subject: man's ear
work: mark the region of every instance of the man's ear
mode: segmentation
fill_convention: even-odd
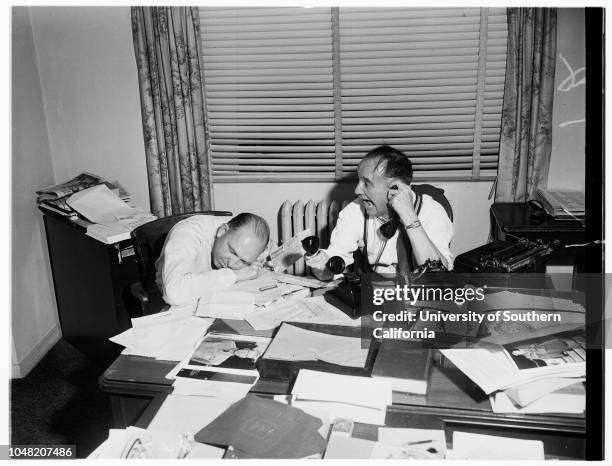
[[[227,223],[223,223],[225,224],[220,225],[216,232],[215,237],[216,238],[220,238],[228,232],[229,227]]]

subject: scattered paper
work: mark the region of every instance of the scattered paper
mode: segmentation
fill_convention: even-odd
[[[560,377],[558,378],[552,377],[533,381],[522,384],[512,386],[505,389],[505,393],[514,404],[525,406],[548,394],[564,388],[584,381],[584,378],[572,378]]]
[[[362,342],[361,338],[333,335],[304,329],[288,324],[283,324],[280,328],[269,347],[264,357],[268,359],[291,361],[314,361],[319,360],[334,364],[352,367],[365,367],[368,350],[361,347]]]
[[[155,358],[161,360],[180,361],[192,350],[194,343],[203,336],[211,325],[214,320],[195,317],[188,317],[176,316],[169,314],[145,321],[139,321],[135,319],[134,327],[109,339],[114,342],[125,347],[124,354],[129,354]],[[153,317],[147,316],[146,319]]]
[[[446,459],[452,459],[456,460],[465,459],[484,459],[488,460],[493,459],[516,460],[544,460],[544,451],[542,441],[536,440],[528,440],[470,433],[455,431],[453,434],[453,446],[452,453],[448,454]]]
[[[557,377],[584,377],[586,372],[584,329],[574,329],[557,333],[557,329],[553,327],[548,329],[540,329],[532,334],[517,334],[515,339],[502,345],[480,342],[472,348],[461,348],[442,349],[439,351],[472,380],[487,394],[516,385],[544,378]]]
[[[191,437],[198,431],[209,423],[224,411],[233,403],[233,399],[218,397],[189,396],[172,393],[167,396],[153,419],[147,429],[166,431],[171,431],[184,433]]]
[[[298,408],[311,415],[317,417],[323,422],[333,422],[337,419],[343,419],[348,418],[358,422],[376,425],[384,425],[386,416],[386,407],[374,407],[358,406],[341,402],[323,401],[303,400],[296,398],[291,403],[292,406]]]
[[[334,285],[330,282],[321,281],[313,277],[305,277],[292,275],[283,273],[271,272],[272,275],[277,282],[301,286],[314,289],[331,286]]]
[[[332,433],[330,436],[326,450],[325,449],[324,459],[369,459],[376,442],[368,440]]]
[[[491,405],[494,413],[533,414],[550,413],[581,414],[585,411],[586,399],[586,394],[579,396],[556,392],[545,395],[527,405],[522,407],[514,405],[512,401],[504,391],[499,391],[490,396]]]
[[[105,185],[101,184],[72,194],[67,200],[67,204],[84,217],[94,223],[110,223],[133,216],[139,212],[136,208],[131,207],[116,195]]]
[[[436,448],[431,442],[420,443],[412,445],[399,446],[386,444],[381,442],[376,442],[370,455],[370,459],[393,459],[416,460],[445,459],[445,450],[439,451]]]
[[[291,392],[297,400],[326,401],[343,403],[358,406],[380,409],[392,404],[392,386],[389,381],[364,377],[344,375],[303,369],[299,372]],[[351,416],[343,416],[349,418]]]
[[[171,459],[184,458],[189,452],[193,443],[184,435],[176,432],[168,431],[146,430],[131,426],[125,429],[110,429],[108,439],[99,446],[89,457],[99,459]]]
[[[246,319],[253,328],[257,330],[264,330],[276,328],[283,322],[313,322],[321,324],[331,324],[357,326],[360,324],[360,319],[354,320],[334,306],[326,302],[322,296],[315,297],[289,300],[275,303],[262,310],[258,310],[246,316]]]
[[[245,376],[220,372],[197,370],[182,369],[177,374],[173,383],[173,394],[203,397],[211,397],[226,400],[235,401],[240,399],[246,395],[257,381],[259,376]]]
[[[254,311],[255,307],[255,299],[252,293],[231,290],[215,292],[208,302],[199,303],[196,310],[195,315],[205,317],[211,317],[225,319],[244,319],[245,316]]]

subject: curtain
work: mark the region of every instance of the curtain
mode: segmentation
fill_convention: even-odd
[[[556,55],[557,20],[555,9],[545,8],[507,8],[508,32],[506,74],[502,113],[499,162],[495,202],[524,202],[532,198],[539,187],[546,188],[551,154],[554,82]]]
[[[151,210],[156,215],[161,216],[212,209],[210,149],[200,59],[202,55],[199,31],[198,7],[132,7],[131,12],[133,38],[138,72]]]

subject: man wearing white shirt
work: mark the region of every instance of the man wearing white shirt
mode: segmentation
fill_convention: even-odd
[[[360,249],[373,271],[381,273],[394,273],[398,267],[398,238],[403,234],[409,244],[405,259],[416,267],[428,260],[440,260],[447,269],[452,269],[453,259],[449,247],[453,233],[452,222],[444,207],[429,195],[423,194],[419,200],[410,187],[413,172],[411,162],[405,154],[389,146],[380,146],[369,152],[360,163],[358,169],[358,184],[354,192],[358,197],[340,212],[337,223],[331,235],[329,248],[305,261],[319,279],[330,279],[332,275],[325,265],[330,257],[337,256],[342,257],[347,265],[353,264],[353,252]]]
[[[237,282],[256,278],[262,270],[261,261],[264,257],[270,234],[267,222],[259,216],[249,213],[242,213],[225,223],[226,217],[195,215],[177,223],[169,233],[160,256],[156,263],[156,281],[162,291],[164,300],[171,305],[195,305],[201,299],[208,300],[215,291],[228,287]]]

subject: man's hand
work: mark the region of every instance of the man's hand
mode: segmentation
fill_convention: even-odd
[[[238,270],[234,270],[236,277],[236,282],[240,282],[242,281],[254,279],[258,277],[262,271],[262,266],[258,262]]]
[[[272,238],[270,238],[266,247],[263,251],[257,258],[255,262],[261,264],[265,267],[272,268],[267,259],[273,247],[273,243]]]
[[[409,225],[418,220],[418,217],[414,208],[414,201],[415,195],[409,185],[397,179],[393,184],[392,188],[388,191],[387,196],[389,204],[398,215],[403,225]]]
[[[316,278],[320,280],[330,280],[333,278],[333,274],[327,267],[327,263],[329,259],[328,255],[325,251],[321,250],[314,255],[305,258],[305,262],[307,266],[311,268],[312,271]]]

